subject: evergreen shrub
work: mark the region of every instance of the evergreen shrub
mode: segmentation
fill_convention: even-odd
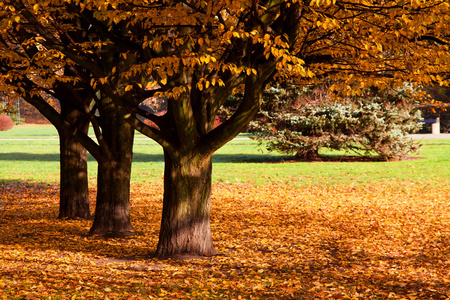
[[[421,124],[417,122],[421,119],[420,111],[411,105],[387,102],[383,102],[380,98],[375,97],[367,99],[334,101],[322,90],[307,99],[300,100],[287,90],[275,90],[265,91],[273,96],[264,106],[258,118],[251,125],[251,131],[255,134],[255,138],[266,144],[268,151],[278,151],[288,154],[293,154],[300,159],[317,159],[320,148],[328,148],[353,152],[363,156],[375,152],[384,160],[399,160],[404,158],[410,153],[416,151],[420,148],[419,144],[406,136],[420,129]]]

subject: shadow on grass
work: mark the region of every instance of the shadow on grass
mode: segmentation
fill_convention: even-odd
[[[20,152],[13,152],[9,153],[0,153],[0,161],[43,161],[47,162],[54,161],[59,161],[59,154],[36,154]]]
[[[224,163],[247,163],[282,162],[290,160],[289,156],[278,155],[256,154],[215,154],[213,157],[213,162]],[[54,162],[58,162],[60,158],[59,154],[37,154],[18,152],[14,152],[10,153],[0,153],[0,161],[31,161]],[[163,154],[133,153],[133,162],[164,162],[164,158]],[[88,161],[94,161],[93,157],[88,154]]]
[[[331,155],[323,155],[318,158],[313,160],[303,159],[297,159],[291,156],[271,154],[215,154],[213,157],[213,162],[218,163],[284,163],[307,162],[385,162],[387,161],[375,156],[353,156]],[[0,153],[0,161],[27,161],[36,162],[40,161],[45,162],[59,162],[59,154],[37,154],[18,152],[13,152],[11,153]],[[133,162],[164,162],[164,158],[163,154],[153,154],[139,153],[133,153]],[[88,155],[88,161],[95,161],[92,156]],[[415,157],[413,158],[408,158],[405,160],[416,159],[420,159]]]

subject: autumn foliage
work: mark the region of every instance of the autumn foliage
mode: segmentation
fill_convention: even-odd
[[[46,184],[2,183],[0,187],[1,218],[0,223],[0,292],[7,299],[39,299],[44,295],[50,299],[108,299],[238,299],[348,299],[444,299],[450,297],[450,280],[448,256],[450,252],[449,190],[444,185],[432,188],[426,184],[398,183],[394,184],[382,183],[359,186],[348,185],[295,188],[278,184],[259,186],[244,184],[215,184],[213,190],[211,227],[219,255],[205,259],[179,260],[155,260],[151,256],[156,247],[162,204],[161,185],[132,186],[133,210],[132,217],[139,235],[126,238],[106,239],[102,237],[88,237],[89,221],[63,221],[55,219],[58,209],[58,187]]]
[[[5,131],[10,129],[13,128],[14,124],[14,123],[11,117],[7,115],[3,114],[0,114],[0,131]]]
[[[210,225],[212,155],[241,132],[248,124],[260,107],[263,89],[271,81],[291,81],[301,85],[333,81],[331,89],[345,96],[360,96],[368,86],[382,90],[395,89],[407,82],[419,85],[448,84],[449,57],[449,1],[337,1],[325,0],[303,1],[292,0],[232,1],[87,0],[0,0],[0,90],[20,96],[43,112],[51,122],[83,144],[99,164],[98,199],[92,233],[105,234],[111,231],[122,233],[134,231],[129,216],[129,189],[133,136],[135,128],[164,148],[164,204],[157,255],[162,258],[184,254],[207,256],[215,254]],[[221,107],[236,90],[243,92],[243,100],[233,114],[217,127],[215,121]],[[159,115],[140,109],[141,103],[150,97],[164,96],[168,101],[166,114]],[[90,122],[97,138],[92,140],[75,121]],[[52,95],[61,102],[61,112],[56,111],[45,99]],[[79,116],[72,123],[66,114],[67,109]],[[151,120],[146,124],[141,117]]]

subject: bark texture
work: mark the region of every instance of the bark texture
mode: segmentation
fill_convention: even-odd
[[[155,256],[160,258],[175,257],[184,255],[197,256],[210,256],[216,253],[213,244],[210,227],[211,185],[212,164],[210,155],[209,157],[184,156],[179,160],[175,160],[165,153],[164,191],[163,210],[161,223],[161,227],[157,249]]]
[[[60,202],[59,219],[92,219],[89,206],[89,194],[87,168],[87,151],[83,145],[77,140],[73,132],[67,126],[57,126],[58,130],[60,143]],[[70,105],[66,103],[62,103],[61,108],[61,116],[77,127],[82,132],[87,134],[89,126],[89,122],[83,114],[83,113]]]
[[[92,218],[89,207],[89,193],[87,173],[87,150],[76,140],[74,136],[66,132],[63,133],[60,133],[60,203],[59,218],[64,219],[90,219]]]
[[[97,191],[95,214],[94,222],[90,230],[90,234],[97,234],[115,236],[121,236],[130,234],[134,232],[130,217],[130,203],[129,199],[130,187],[130,177],[131,163],[127,166],[123,165],[127,163],[118,164],[118,162],[111,162],[107,163],[99,164],[98,168]]]
[[[119,115],[110,101],[104,100],[100,109],[100,114],[103,116],[101,124],[102,133],[99,142],[104,153],[103,157],[98,162],[97,192],[94,222],[90,230],[90,234],[98,234],[112,236],[120,236],[132,234],[134,229],[131,223],[130,214],[130,182],[134,133],[134,129]]]

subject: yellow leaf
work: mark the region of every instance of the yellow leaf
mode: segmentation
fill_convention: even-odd
[[[381,53],[383,51],[383,47],[382,46],[380,43],[376,43],[377,48]]]

